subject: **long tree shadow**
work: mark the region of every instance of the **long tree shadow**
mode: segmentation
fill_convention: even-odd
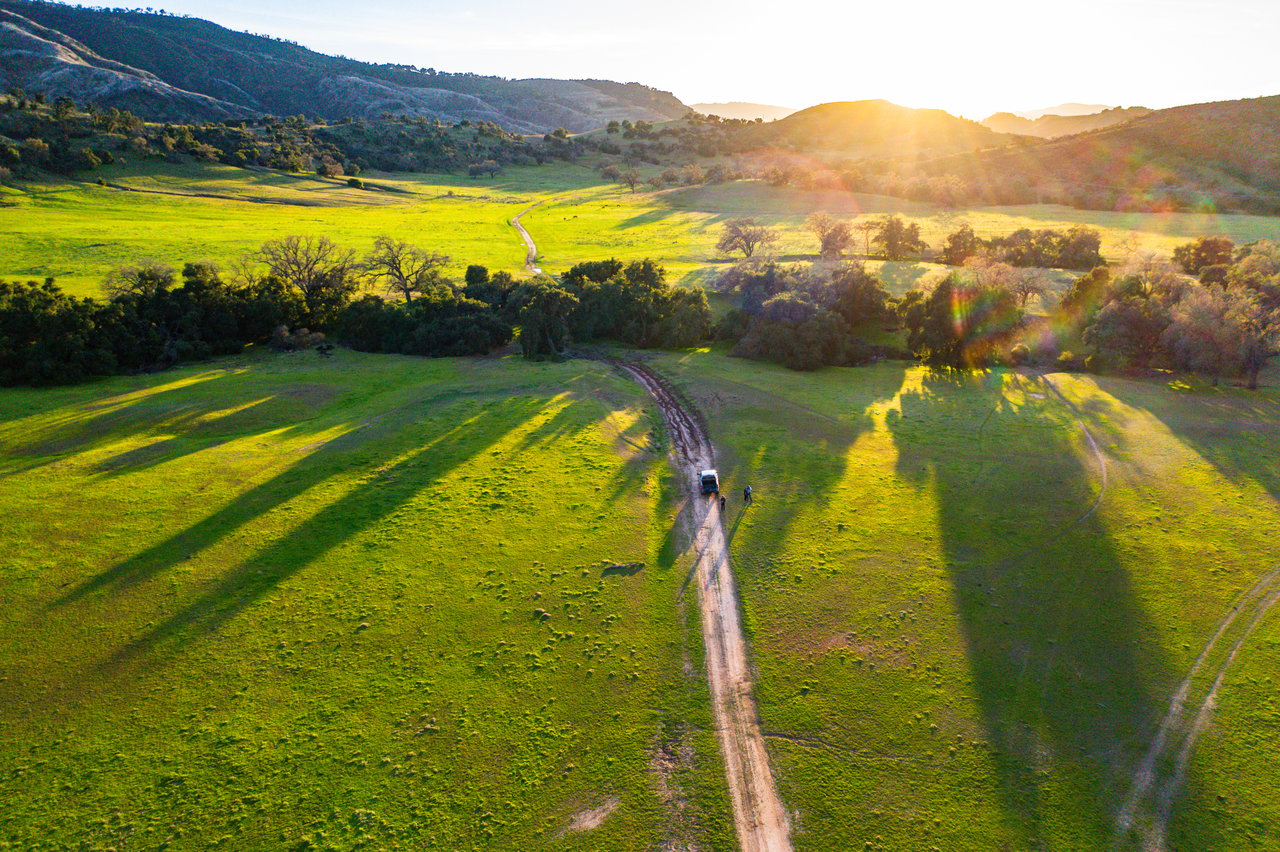
[[[38,414],[38,423],[0,442],[0,458],[4,459],[3,474],[21,473],[40,467],[66,455],[94,450],[125,437],[162,429],[181,434],[224,411],[237,411],[268,400],[271,391],[223,381],[230,373],[216,373],[175,381],[163,385],[68,405],[55,395],[50,395],[49,403],[63,410]]]
[[[1280,501],[1280,401],[1270,393],[1224,389],[1200,393],[1172,391],[1166,385],[1120,379],[1103,379],[1098,382],[1110,395],[1126,405],[1146,412],[1155,418],[1180,440],[1212,465],[1226,478],[1237,484],[1252,482]],[[1105,408],[1100,413],[1107,414],[1112,421],[1111,438],[1122,445],[1127,440],[1120,413]]]
[[[749,535],[743,548],[730,547],[735,560],[745,571],[766,570],[788,541],[788,532],[797,520],[792,504],[826,505],[845,476],[850,449],[860,436],[876,428],[870,410],[898,394],[906,377],[906,363],[893,361],[866,368],[828,368],[820,376],[839,376],[846,380],[831,391],[837,394],[842,412],[838,418],[798,401],[796,395],[778,396],[751,384],[716,379],[703,382],[692,392],[707,416],[729,505],[730,537],[735,540],[746,512],[740,499],[742,486],[751,484],[756,495],[750,511],[759,515],[755,522],[767,535]],[[795,376],[796,384],[810,380],[803,375]]]
[[[901,395],[901,415],[888,418],[899,451],[899,473],[929,490],[936,502],[938,528],[982,718],[993,753],[1007,824],[1021,848],[1058,847],[1102,848],[1109,845],[1116,810],[1127,792],[1137,756],[1168,701],[1162,691],[1172,680],[1172,669],[1097,509],[1101,473],[1087,446],[1071,439],[1081,429],[1074,412],[1038,379],[1014,379],[1028,383],[1020,394],[984,391],[975,378],[932,374],[919,390]],[[921,428],[921,424],[940,424],[966,409],[976,414],[970,428]],[[974,395],[985,396],[991,407],[984,418]],[[1054,834],[1071,825],[1069,837]]]
[[[367,468],[378,472],[268,546],[225,574],[212,588],[116,653],[110,660],[119,665],[166,645],[180,645],[219,628],[305,566],[396,512],[426,487],[494,445],[527,420],[541,401],[529,398],[510,398],[490,405],[441,436],[403,454],[415,431],[409,429],[395,440],[377,440],[378,458],[363,460]],[[195,536],[206,547],[237,526],[300,490],[297,482],[285,482],[274,488],[256,489],[197,526]],[[127,562],[98,585],[127,577],[134,580],[168,568],[191,540],[191,529]],[[314,482],[309,472],[301,477],[302,482]]]

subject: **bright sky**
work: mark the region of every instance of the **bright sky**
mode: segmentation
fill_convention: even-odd
[[[1275,61],[1275,39],[1280,30],[1280,2],[1273,0],[1079,0],[1051,3],[1028,0],[922,0],[871,3],[846,0],[650,0],[626,3],[603,0],[301,0],[167,0],[165,10],[205,18],[231,28],[285,37],[316,50],[374,62],[392,62],[510,77],[597,78],[639,82],[672,92],[686,103],[736,100],[799,107],[830,101],[884,98],[906,106],[941,108],[976,119],[998,111],[1028,110],[1070,101],[1154,107],[1280,94],[1280,64]]]

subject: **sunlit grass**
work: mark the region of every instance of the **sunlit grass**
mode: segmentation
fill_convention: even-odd
[[[251,356],[151,377],[122,378],[64,390],[0,391],[0,592],[9,611],[0,628],[0,752],[8,770],[0,780],[0,841],[17,845],[264,848],[366,844],[387,848],[648,849],[674,836],[712,848],[723,846],[731,824],[702,680],[684,667],[699,664],[698,631],[675,598],[687,566],[669,545],[676,500],[655,423],[637,389],[596,364],[531,365],[518,360],[436,361],[341,352],[328,362],[308,353]],[[599,829],[562,837],[574,813],[614,797],[622,803]],[[660,782],[686,791],[677,817],[656,793]],[[685,757],[657,778],[654,759],[663,744]],[[610,572],[613,563],[644,563],[639,571]]]
[[[1108,489],[1072,411],[1039,379],[1006,374],[951,379],[899,364],[797,374],[708,352],[659,360],[707,415],[729,493],[750,481],[757,499],[749,510],[733,499],[727,523],[756,665],[761,714],[785,803],[802,814],[796,848],[1107,848],[1128,783],[1173,690],[1236,595],[1273,566],[1279,487],[1275,431],[1258,427],[1280,414],[1274,391],[1174,392],[1162,384],[1056,375],[1050,379],[1077,405],[1106,454]],[[1272,627],[1253,636],[1227,689],[1176,806],[1172,848],[1250,848],[1276,842],[1277,774],[1255,726],[1272,727],[1270,701],[1258,707],[1260,688],[1280,676],[1272,649],[1280,637]]]

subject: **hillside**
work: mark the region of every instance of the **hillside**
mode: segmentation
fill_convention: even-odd
[[[1157,111],[1125,123],[1089,133],[1004,150],[936,160],[923,167],[928,174],[954,174],[962,180],[977,181],[994,174],[1060,195],[1059,199],[1080,206],[1105,209],[1206,209],[1272,213],[1280,209],[1280,95],[1260,98],[1190,105]]]
[[[688,108],[672,95],[640,85],[593,80],[511,80],[404,66],[376,65],[317,53],[290,42],[228,30],[209,21],[147,12],[92,9],[31,0],[0,0],[0,84],[131,111],[158,120],[217,120],[232,116],[305,114],[331,120],[399,114],[449,121],[489,121],[515,132],[546,133],[560,126],[577,133],[602,126],[612,119],[660,121],[683,116]]]
[[[1102,104],[1086,104],[1075,102],[1068,102],[1049,107],[1033,110],[1016,111],[1010,114],[1031,120],[1051,115],[1072,117],[1090,115],[1102,112],[1112,107]]]
[[[692,109],[705,115],[714,115],[728,119],[775,121],[793,115],[797,111],[788,107],[743,102],[726,102],[722,103],[699,103],[690,105]]]
[[[899,106],[884,100],[828,103],[808,108],[779,121],[753,130],[753,141],[758,145],[858,157],[876,157],[915,154],[944,154],[1005,145],[1015,141],[1015,137],[997,133],[976,122],[956,117],[937,109],[913,109]]]
[[[1152,110],[1142,107],[1115,107],[1101,112],[1082,115],[1066,115],[1046,114],[1033,119],[1011,113],[997,113],[984,119],[979,123],[997,132],[1049,138],[1053,138],[1105,128],[1150,114]]]

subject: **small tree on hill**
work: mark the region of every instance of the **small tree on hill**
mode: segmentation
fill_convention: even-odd
[[[806,220],[805,226],[807,230],[813,232],[819,241],[821,258],[832,259],[839,258],[851,243],[853,235],[852,229],[849,223],[838,220],[824,212],[818,212],[810,215]]]
[[[361,266],[371,282],[386,282],[388,292],[403,296],[407,305],[411,304],[414,295],[440,290],[450,290],[449,283],[442,275],[443,269],[448,262],[449,257],[433,252],[429,252],[383,234],[375,240],[374,247]]]
[[[151,296],[160,291],[169,289],[175,281],[175,270],[171,267],[153,260],[147,260],[139,263],[122,266],[112,270],[105,279],[104,288],[108,296],[113,299],[125,296]]]
[[[628,186],[634,194],[637,187],[643,180],[639,171],[635,169],[627,169],[619,175],[619,181]]]
[[[777,232],[752,218],[729,219],[724,226],[722,234],[716,245],[718,252],[729,254],[740,251],[747,258],[751,257],[757,249],[776,242]]]
[[[925,245],[920,235],[920,226],[916,223],[908,224],[898,216],[885,217],[879,225],[873,241],[880,249],[884,257],[889,260],[898,261],[922,253],[925,249]]]
[[[1205,268],[1216,265],[1227,266],[1234,261],[1235,245],[1228,237],[1201,237],[1193,242],[1176,247],[1173,254],[1173,259],[1187,274],[1199,276]]]
[[[969,224],[965,223],[947,237],[942,250],[942,262],[948,265],[957,266],[965,264],[967,260],[980,252],[983,248],[982,243]]]
[[[868,219],[858,221],[852,226],[854,231],[862,238],[863,244],[863,254],[864,258],[870,258],[872,237],[879,227],[878,222]]]

